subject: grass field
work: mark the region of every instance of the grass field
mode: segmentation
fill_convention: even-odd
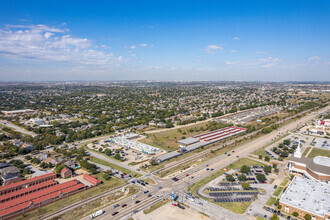
[[[266,205],[271,206],[273,205],[276,200],[276,198],[275,197],[271,197],[267,202]]]
[[[239,214],[243,214],[250,205],[253,202],[234,202],[230,203],[215,203],[218,205],[231,211]]]
[[[112,176],[110,180],[105,180],[102,176],[102,174],[98,174],[94,176],[103,182],[102,184],[98,186],[79,193],[72,196],[46,206],[29,213],[28,213],[24,216],[18,217],[18,219],[42,219],[42,215],[49,214],[74,203],[78,201],[81,201],[109,190],[124,184],[124,182],[120,179]],[[74,215],[73,214],[72,218],[68,218],[66,219],[71,219],[76,216]],[[86,211],[85,214],[86,216]]]
[[[139,142],[140,142],[163,149],[167,151],[173,151],[178,149],[178,145],[177,141],[182,139],[184,137],[190,137],[201,133],[206,131],[206,126],[208,122],[203,122],[205,123],[201,123],[181,128],[165,131],[155,133],[147,134],[147,138],[139,140]],[[178,131],[182,131],[181,133]]]
[[[308,153],[311,148],[312,147],[307,147],[304,152],[303,151],[302,157],[305,157],[307,153]]]
[[[164,205],[168,202],[170,201],[170,199],[166,199],[165,201],[162,200],[153,205],[149,208],[145,209],[143,212],[146,214],[150,213],[160,207]]]
[[[154,185],[157,183],[154,181],[154,180],[148,177],[143,180],[149,184]]]
[[[132,171],[127,169],[111,163],[98,158],[92,157],[90,160],[90,161],[110,167],[114,169],[118,170],[127,174],[129,174],[135,177],[138,177],[143,176],[141,174],[133,172]]]
[[[284,180],[280,185],[284,187],[285,187],[287,183],[289,180],[289,178],[288,178]]]
[[[274,193],[272,194],[277,197],[278,196],[279,196],[283,189],[283,187],[278,187]]]
[[[308,156],[308,158],[312,158],[317,156],[321,156],[330,157],[330,152],[329,150],[325,150],[316,148],[313,148],[313,149]]]

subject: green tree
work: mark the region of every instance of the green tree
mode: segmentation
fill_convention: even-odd
[[[304,220],[311,220],[312,218],[310,214],[305,214],[304,218],[306,219]]]
[[[279,218],[276,213],[274,213],[271,218],[271,220],[279,220]]]
[[[68,166],[64,164],[60,164],[62,165],[58,165],[55,169],[55,172],[58,174],[60,174],[61,170],[66,167]]]
[[[288,146],[289,146],[291,142],[290,143],[290,139],[287,139],[283,141],[283,144],[287,145]]]
[[[275,162],[273,165],[274,170],[275,169],[277,168],[277,164]]]
[[[298,217],[299,215],[299,213],[297,212],[293,212],[292,214],[293,216]]]
[[[104,151],[102,150],[104,149],[100,147],[98,150],[100,152]]]
[[[243,165],[240,170],[242,173],[246,173],[246,174],[250,172],[250,167],[246,165]]]
[[[256,178],[261,181],[265,181],[266,179],[265,175],[263,174],[257,174]]]
[[[264,166],[264,171],[267,173],[271,173],[272,167],[270,166]]]
[[[266,156],[265,157],[265,161],[269,161],[268,162],[270,161],[270,157]]]
[[[259,155],[259,159],[262,159],[264,157],[261,155]]]
[[[231,175],[226,175],[226,180],[231,182],[235,180],[235,178]]]
[[[121,154],[117,153],[114,155],[114,159],[115,159],[119,160],[121,156],[119,155]]]
[[[247,179],[246,175],[242,174],[238,176],[238,180],[241,181],[246,181]]]
[[[281,153],[281,157],[288,157],[289,153],[288,151],[282,151]]]
[[[242,187],[245,191],[246,190],[250,188],[250,184],[245,182],[243,184],[242,182]]]
[[[106,148],[108,149],[105,150],[105,154],[109,156],[111,153],[111,149]]]

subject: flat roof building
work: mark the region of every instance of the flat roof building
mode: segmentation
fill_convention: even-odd
[[[35,114],[36,112],[35,110],[29,109],[23,109],[19,110],[5,111],[3,111],[1,112],[7,116],[14,116],[26,114]]]
[[[296,176],[290,184],[287,189],[283,194],[279,202],[282,211],[292,214],[293,212],[297,212],[300,218],[304,218],[306,214],[310,214],[313,220],[324,220],[330,218],[330,185],[318,181],[312,180],[305,178]]]
[[[330,180],[330,158],[318,156],[319,157],[311,158],[306,158],[290,157],[289,160],[289,171],[293,173],[298,173],[310,179],[314,179],[315,180],[329,182]]]

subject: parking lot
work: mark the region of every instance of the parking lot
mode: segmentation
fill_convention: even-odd
[[[323,149],[330,150],[330,140],[323,138],[315,138],[315,139],[312,144],[315,147]]]
[[[117,153],[120,154],[120,158],[121,162],[126,163],[124,164],[130,165],[136,168],[140,167],[144,161],[147,161],[154,156],[160,155],[160,154],[164,153],[163,150],[156,151],[154,155],[141,152],[128,147],[129,146],[123,146],[113,142],[112,141],[108,139],[104,139],[96,142],[90,143],[87,146],[88,148],[93,149],[99,151],[100,147],[101,148],[101,152],[105,153],[106,148],[111,150],[111,154],[108,156],[114,157]]]

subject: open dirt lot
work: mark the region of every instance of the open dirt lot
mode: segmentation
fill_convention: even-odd
[[[132,216],[137,220],[193,220],[191,219],[197,220],[201,219],[205,220],[209,220],[210,218],[194,210],[189,208],[185,208],[185,210],[183,210],[178,207],[172,206],[171,203],[167,203],[167,204],[146,215],[142,212],[138,213],[136,216]]]

